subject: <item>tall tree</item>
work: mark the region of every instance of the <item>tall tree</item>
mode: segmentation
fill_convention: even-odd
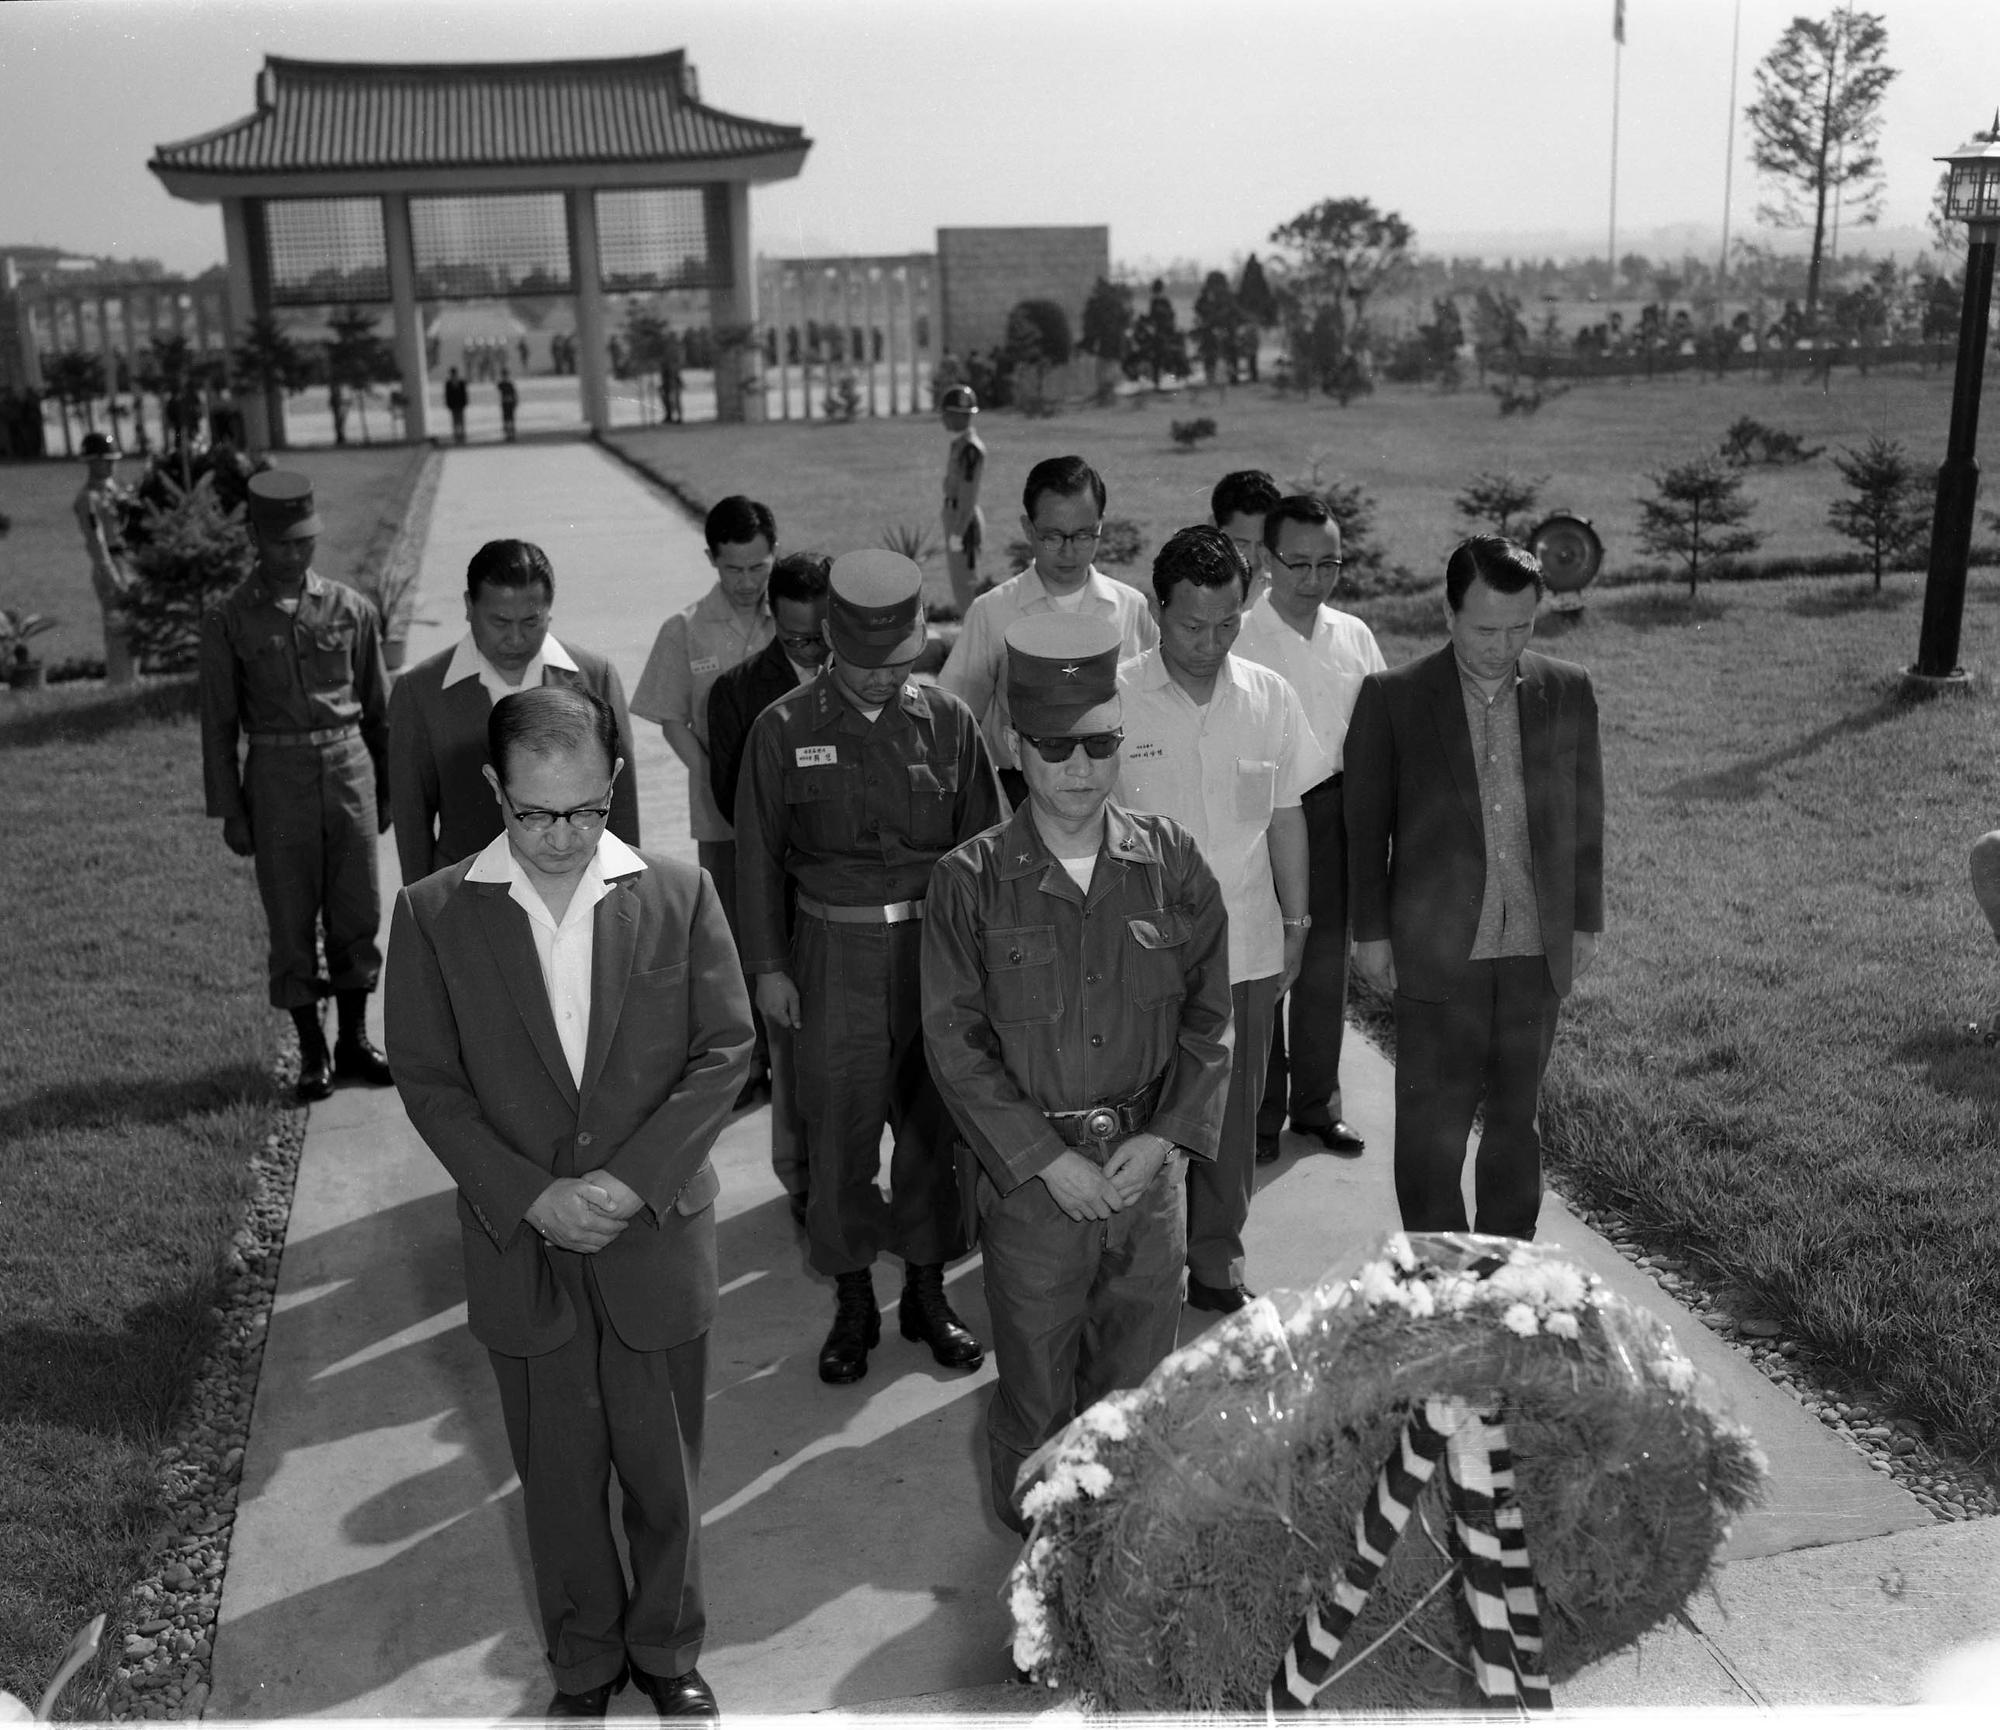
[[[1366,198],[1326,199],[1271,231],[1270,242],[1288,251],[1293,265],[1288,284],[1300,307],[1295,325],[1309,332],[1315,367],[1326,383],[1364,372],[1369,344],[1368,303],[1377,291],[1395,284],[1406,272],[1416,231],[1397,214],[1380,211]]]
[[[1279,312],[1276,300],[1260,261],[1253,252],[1246,259],[1234,293],[1245,326],[1244,345],[1251,383],[1258,382],[1259,333],[1278,324]]]
[[[1046,380],[1049,369],[1067,364],[1075,350],[1068,318],[1061,305],[1046,299],[1029,299],[1018,303],[1010,310],[1001,347],[1006,361],[1017,373],[1025,374],[1029,385],[1021,398],[1023,407],[1035,413],[1046,407]]]
[[[1157,391],[1165,374],[1182,379],[1188,374],[1185,334],[1180,328],[1176,311],[1166,292],[1163,278],[1152,282],[1147,312],[1133,325],[1128,348],[1128,371],[1146,373]]]
[[[287,448],[283,407],[284,399],[311,382],[312,361],[274,315],[262,314],[251,317],[230,356],[231,370],[240,381],[258,388],[265,397],[272,448]]]
[[[1845,220],[1866,224],[1878,217],[1882,167],[1877,149],[1883,97],[1898,72],[1886,64],[1887,34],[1882,16],[1843,5],[1823,20],[1796,16],[1754,72],[1757,97],[1744,111],[1753,133],[1752,161],[1776,186],[1775,200],[1759,207],[1759,218],[1773,226],[1811,228],[1813,239],[1803,315],[1810,329],[1817,314],[1830,198],[1839,198]]]
[[[1194,306],[1194,336],[1196,348],[1207,382],[1215,383],[1221,366],[1227,363],[1230,383],[1236,382],[1239,328],[1243,320],[1227,275],[1220,271],[1212,271],[1207,274]]]
[[[1109,403],[1115,390],[1115,373],[1125,358],[1128,334],[1133,320],[1132,292],[1129,286],[1100,277],[1094,284],[1081,314],[1081,331],[1076,347],[1095,358],[1097,373],[1096,397]]]

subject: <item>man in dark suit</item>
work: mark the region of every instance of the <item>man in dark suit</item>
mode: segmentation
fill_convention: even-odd
[[[504,833],[475,856],[400,892],[394,918],[386,1010],[390,1064],[412,1123],[457,1183],[470,1329],[489,1351],[523,1499],[539,1606],[557,1691],[549,1717],[600,1717],[628,1673],[664,1716],[715,1716],[715,1698],[695,1667],[705,1630],[695,1489],[702,1444],[707,1337],[717,1298],[712,1146],[739,1089],[752,1044],[747,995],[715,889],[698,867],[633,851],[605,830],[622,761],[611,710],[585,692],[543,686],[501,699],[491,712],[487,779],[504,815]],[[616,1469],[633,1572],[628,1586],[614,1539],[606,1486]]]
[[[1358,966],[1376,985],[1393,992],[1397,1041],[1395,1183],[1405,1230],[1465,1230],[1461,1175],[1470,1128],[1483,1096],[1484,1124],[1475,1173],[1477,1231],[1532,1239],[1541,1197],[1537,1101],[1562,999],[1591,963],[1603,924],[1601,763],[1594,691],[1584,668],[1527,651],[1544,582],[1536,559],[1516,543],[1483,534],[1460,543],[1446,565],[1448,644],[1435,653],[1364,680],[1344,746],[1350,901]]]
[[[554,585],[553,571],[543,550],[523,540],[493,540],[482,546],[468,564],[465,604],[468,632],[459,642],[407,671],[395,682],[389,702],[390,801],[403,880],[408,885],[479,851],[501,833],[501,814],[485,778],[488,715],[494,703],[512,690],[559,685],[583,689],[610,706],[617,722],[620,757],[632,762],[631,732],[624,693],[616,670],[603,657],[562,643],[548,632]],[[626,775],[614,787],[609,829],[634,847],[640,839],[635,776]]]

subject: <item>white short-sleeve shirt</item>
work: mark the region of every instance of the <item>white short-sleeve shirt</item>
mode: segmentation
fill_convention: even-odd
[[[1343,769],[1344,736],[1363,680],[1371,673],[1387,670],[1387,664],[1369,627],[1355,616],[1325,605],[1319,606],[1310,641],[1277,614],[1266,593],[1246,615],[1233,652],[1281,674],[1297,692],[1315,736],[1331,762],[1330,774]]]

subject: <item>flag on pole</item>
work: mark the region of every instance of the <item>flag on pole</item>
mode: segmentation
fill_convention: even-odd
[[[1614,0],[1614,11],[1613,32],[1615,42],[1621,46],[1626,42],[1625,23],[1625,0]]]

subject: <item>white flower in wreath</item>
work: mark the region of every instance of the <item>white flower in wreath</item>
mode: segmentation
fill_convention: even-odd
[[[1574,1340],[1580,1336],[1580,1326],[1576,1316],[1566,1311],[1559,1311],[1546,1317],[1543,1325],[1549,1334],[1561,1338]]]
[[[1535,1336],[1540,1330],[1540,1323],[1535,1311],[1529,1304],[1517,1302],[1509,1306],[1500,1317],[1503,1326],[1524,1338]]]

